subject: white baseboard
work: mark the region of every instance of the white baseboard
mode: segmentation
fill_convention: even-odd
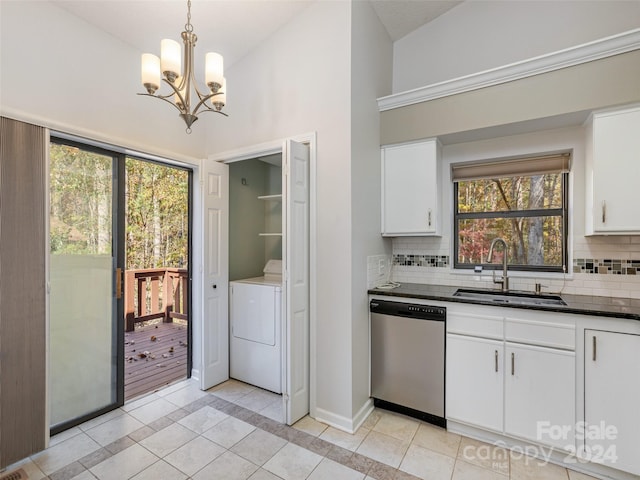
[[[374,408],[372,399],[368,399],[359,410],[353,418],[350,418],[330,412],[321,408],[316,408],[316,420],[329,425],[333,427],[351,434],[355,433],[357,430],[367,418]]]

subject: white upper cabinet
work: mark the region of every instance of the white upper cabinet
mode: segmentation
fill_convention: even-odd
[[[602,234],[640,234],[640,210],[637,206],[638,177],[640,179],[640,106],[612,111],[594,113],[587,130],[586,169],[586,216],[585,231],[587,235]]]
[[[383,147],[381,151],[382,165],[382,236],[440,236],[440,202],[438,186],[440,182],[440,156],[441,146],[436,138],[413,143]]]

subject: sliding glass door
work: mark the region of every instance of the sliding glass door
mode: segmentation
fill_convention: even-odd
[[[118,212],[118,185],[124,171],[124,159],[113,153],[63,140],[52,139],[50,151],[50,397],[51,411],[50,422],[52,433],[56,433],[123,404],[122,374],[124,362],[122,324],[118,319],[122,317],[122,268],[124,257],[122,246],[117,240],[123,215]]]

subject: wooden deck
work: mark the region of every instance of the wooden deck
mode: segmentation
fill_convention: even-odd
[[[125,332],[125,400],[131,399],[142,394],[155,391],[173,382],[187,377],[187,326],[176,323],[159,323],[155,325],[139,326],[132,332]]]

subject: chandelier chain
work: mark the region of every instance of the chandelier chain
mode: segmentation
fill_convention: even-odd
[[[186,31],[191,33],[193,31],[193,27],[191,23],[191,0],[188,0],[187,3],[188,7],[187,18],[187,22],[185,25],[185,29]]]

